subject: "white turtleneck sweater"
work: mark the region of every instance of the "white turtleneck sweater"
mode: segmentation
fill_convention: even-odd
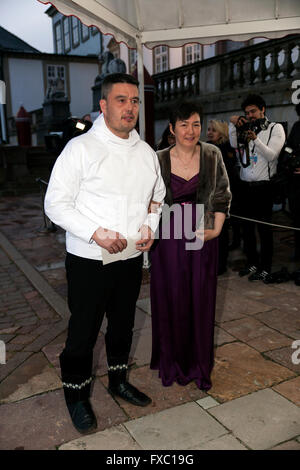
[[[66,230],[66,248],[69,253],[85,258],[102,260],[101,248],[91,238],[96,229],[101,227],[119,232],[126,238],[135,237],[142,225],[146,224],[155,232],[159,222],[160,213],[148,214],[148,209],[151,199],[162,204],[165,194],[165,186],[161,176],[159,163],[156,154],[147,143],[141,140],[135,129],[131,131],[128,139],[119,138],[107,128],[103,115],[97,118],[92,127],[88,132],[69,141],[65,148],[57,159],[52,172],[45,199],[45,211],[48,217],[57,225]]]

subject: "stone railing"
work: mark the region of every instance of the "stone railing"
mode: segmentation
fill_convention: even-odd
[[[156,105],[163,105],[178,99],[188,99],[196,96],[200,97],[208,93],[215,93],[245,88],[250,88],[254,85],[261,85],[276,81],[300,76],[300,35],[291,35],[284,38],[267,41],[208,59],[160,73],[152,76],[156,85]]]

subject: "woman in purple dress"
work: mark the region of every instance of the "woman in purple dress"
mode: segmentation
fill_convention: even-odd
[[[159,238],[152,247],[151,262],[152,355],[150,367],[158,370],[163,386],[169,386],[176,382],[184,386],[194,379],[199,389],[208,390],[212,387],[210,377],[213,366],[213,347],[216,289],[218,264],[218,237],[229,209],[231,197],[227,175],[220,150],[212,145],[199,141],[201,131],[200,112],[196,105],[189,103],[182,103],[173,112],[170,121],[170,129],[175,138],[175,145],[158,152],[162,174],[166,187],[166,196],[160,228]],[[204,232],[199,231],[198,212],[199,207],[204,208]],[[191,240],[191,233],[198,235]],[[172,206],[171,211],[165,210]]]

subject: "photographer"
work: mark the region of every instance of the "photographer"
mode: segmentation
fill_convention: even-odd
[[[300,228],[300,156],[300,103],[295,106],[297,115],[299,116],[299,120],[295,122],[287,139],[287,147],[292,151],[291,156],[289,159],[290,163],[290,168],[288,180],[288,197],[290,210],[293,218],[293,223],[296,228]],[[295,231],[295,246],[294,261],[300,261],[300,230]],[[300,285],[300,268],[293,275],[296,285]]]
[[[285,134],[282,124],[271,122],[265,117],[266,103],[261,96],[252,94],[245,99],[241,106],[246,116],[234,116],[230,117],[229,134],[231,146],[236,148],[241,164],[240,175],[241,181],[239,198],[240,204],[240,212],[244,217],[271,223],[273,201],[270,183],[270,179],[276,172],[277,160],[285,141]],[[271,269],[273,250],[273,236],[271,226],[247,221],[243,221],[244,250],[247,258],[247,265],[239,272],[240,276],[250,275],[248,281],[262,280],[267,282]],[[256,224],[260,240],[260,256],[257,249],[257,242],[255,232]]]

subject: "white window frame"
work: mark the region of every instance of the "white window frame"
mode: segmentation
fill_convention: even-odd
[[[64,89],[63,90],[66,96],[67,96],[67,92],[66,73],[66,66],[61,64],[55,64],[49,63],[46,65],[47,81],[47,89],[49,89],[54,81],[58,78],[62,79],[64,85]]]
[[[62,54],[63,52],[62,30],[62,28],[61,21],[58,21],[54,26],[55,45],[56,54]]]
[[[201,44],[186,44],[184,48],[185,60],[185,64],[189,64],[202,60],[202,48]]]
[[[64,49],[65,53],[71,50],[71,44],[70,25],[69,19],[68,17],[64,17],[62,21],[62,25],[64,41]],[[67,25],[67,29],[66,27]],[[67,43],[68,41],[68,45]]]
[[[167,46],[156,46],[154,50],[154,73],[158,73],[166,71],[169,69],[169,50]]]
[[[90,28],[82,23],[81,24],[81,36],[82,42],[84,42],[88,40],[90,36]]]
[[[80,43],[80,38],[79,23],[79,19],[73,16],[71,18],[72,42],[73,49],[74,48],[76,48]],[[76,36],[78,37],[75,37]]]

